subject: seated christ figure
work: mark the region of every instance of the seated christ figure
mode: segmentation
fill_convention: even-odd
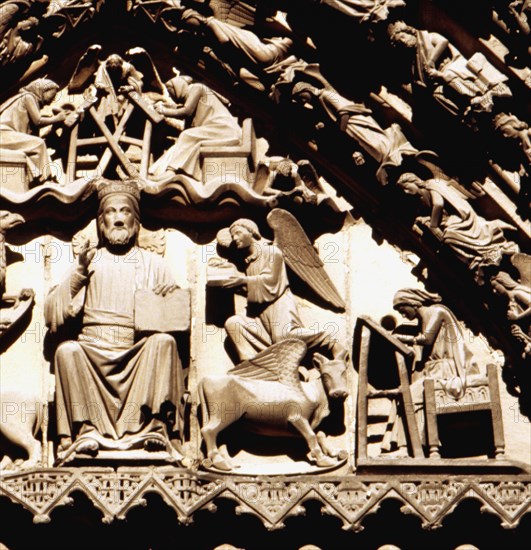
[[[87,241],[78,256],[76,265],[67,278],[48,295],[45,306],[46,321],[52,333],[78,315],[82,315],[82,328],[77,340],[66,341],[59,345],[55,357],[57,428],[60,439],[59,455],[70,452],[96,454],[100,449],[123,450],[142,448],[149,450],[168,450],[175,456],[175,449],[170,446],[170,440],[177,440],[182,433],[184,385],[182,367],[174,337],[161,332],[138,338],[135,333],[134,316],[135,290],[149,290],[164,296],[178,288],[164,260],[154,253],[138,248],[137,242],[140,224],[139,207],[139,190],[134,182],[109,182],[98,189],[99,207],[97,222],[99,244],[93,248]]]

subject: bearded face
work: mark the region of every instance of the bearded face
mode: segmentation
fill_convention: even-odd
[[[113,245],[124,245],[128,243],[132,236],[130,231],[126,228],[112,228],[106,233],[108,242]]]
[[[417,44],[417,33],[416,29],[407,25],[404,22],[400,21],[399,22],[389,25],[388,30],[391,41],[393,45],[400,44],[408,48],[414,48]]]
[[[408,30],[404,30],[399,32],[395,36],[395,40],[408,48],[414,48],[417,43],[417,39],[416,34]]]
[[[109,245],[121,247],[133,246],[138,232],[138,222],[135,212],[135,208],[131,199],[126,196],[118,195],[114,195],[107,198],[102,208],[100,216],[100,231],[103,238]]]

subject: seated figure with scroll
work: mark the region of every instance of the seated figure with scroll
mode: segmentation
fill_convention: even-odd
[[[482,53],[478,52],[467,58],[441,34],[424,30],[418,30],[402,21],[389,24],[388,30],[392,45],[401,45],[415,52],[415,59],[413,67],[415,85],[430,91],[434,99],[453,115],[465,116],[473,112],[491,113],[495,105],[501,99],[512,97],[512,92],[506,83],[507,77],[498,71],[485,57]]]
[[[82,329],[77,339],[60,343],[55,355],[57,430],[60,438],[59,457],[65,459],[76,453],[94,454],[101,450],[125,450],[141,448],[150,451],[167,450],[173,458],[181,458],[170,442],[182,434],[183,412],[181,404],[184,392],[183,374],[175,338],[159,329],[148,335],[138,327],[137,309],[148,306],[137,297],[150,290],[160,297],[170,298],[177,288],[168,266],[158,255],[138,248],[137,241],[140,224],[139,213],[139,190],[133,181],[107,183],[98,188],[100,202],[97,221],[99,242],[98,248],[91,248],[89,243],[80,251],[74,271],[49,294],[45,306],[46,321],[52,333],[70,321],[77,313],[82,312]]]
[[[440,240],[452,249],[459,259],[467,264],[474,273],[478,281],[482,282],[485,267],[499,265],[504,256],[511,256],[519,251],[518,245],[505,237],[504,231],[516,229],[501,219],[488,220],[478,215],[467,199],[454,185],[452,181],[441,178],[431,178],[425,181],[413,173],[408,172],[401,175],[398,179],[397,184],[406,194],[418,196],[423,206],[430,208],[430,217],[417,217],[417,223],[428,224],[431,229]]]

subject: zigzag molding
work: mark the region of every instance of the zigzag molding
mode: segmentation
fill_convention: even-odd
[[[443,520],[465,499],[475,499],[481,503],[481,511],[496,515],[505,529],[515,528],[523,516],[531,510],[531,479],[527,476],[465,476],[455,479],[439,479],[435,476],[418,476],[413,480],[408,476],[395,476],[367,477],[354,475],[338,477],[317,478],[308,476],[271,477],[266,480],[229,476],[220,477],[173,468],[129,467],[115,470],[111,468],[82,468],[42,469],[2,476],[0,483],[0,496],[4,496],[32,513],[34,523],[48,523],[55,508],[73,503],[72,492],[84,493],[102,514],[102,522],[107,523],[124,519],[132,508],[146,505],[146,494],[156,493],[174,510],[180,523],[190,525],[196,512],[203,509],[215,512],[217,499],[224,498],[237,502],[236,514],[250,514],[258,517],[268,530],[284,528],[286,518],[305,514],[304,502],[315,500],[322,504],[321,513],[339,518],[345,530],[362,531],[364,518],[378,510],[383,501],[390,499],[399,500],[402,513],[417,515],[424,529],[441,528]]]

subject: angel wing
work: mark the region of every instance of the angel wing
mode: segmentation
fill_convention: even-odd
[[[302,340],[291,338],[279,342],[269,347],[250,360],[244,361],[229,371],[229,374],[236,375],[251,380],[271,381],[278,382],[288,386],[300,389],[300,381],[298,373],[298,367],[307,350],[306,344]]]
[[[520,284],[529,288],[531,288],[531,256],[527,254],[523,253],[516,253],[511,258],[511,262],[518,270],[520,274]]]
[[[222,21],[238,27],[252,26],[255,22],[256,14],[256,7],[249,3],[238,0],[210,0],[209,6],[216,18]]]
[[[284,209],[273,209],[267,216],[268,225],[273,229],[276,243],[281,250],[288,266],[302,279],[325,301],[341,311],[345,311],[345,303],[325,270],[324,265],[301,226],[293,215]]]
[[[156,67],[151,57],[145,49],[140,47],[134,47],[126,52],[127,59],[143,76],[143,92],[153,91],[162,94],[164,93],[164,87]]]
[[[99,59],[102,48],[99,44],[91,45],[80,59],[72,76],[68,84],[68,90],[73,93],[80,93],[85,89],[90,79],[94,77],[99,65]]]

